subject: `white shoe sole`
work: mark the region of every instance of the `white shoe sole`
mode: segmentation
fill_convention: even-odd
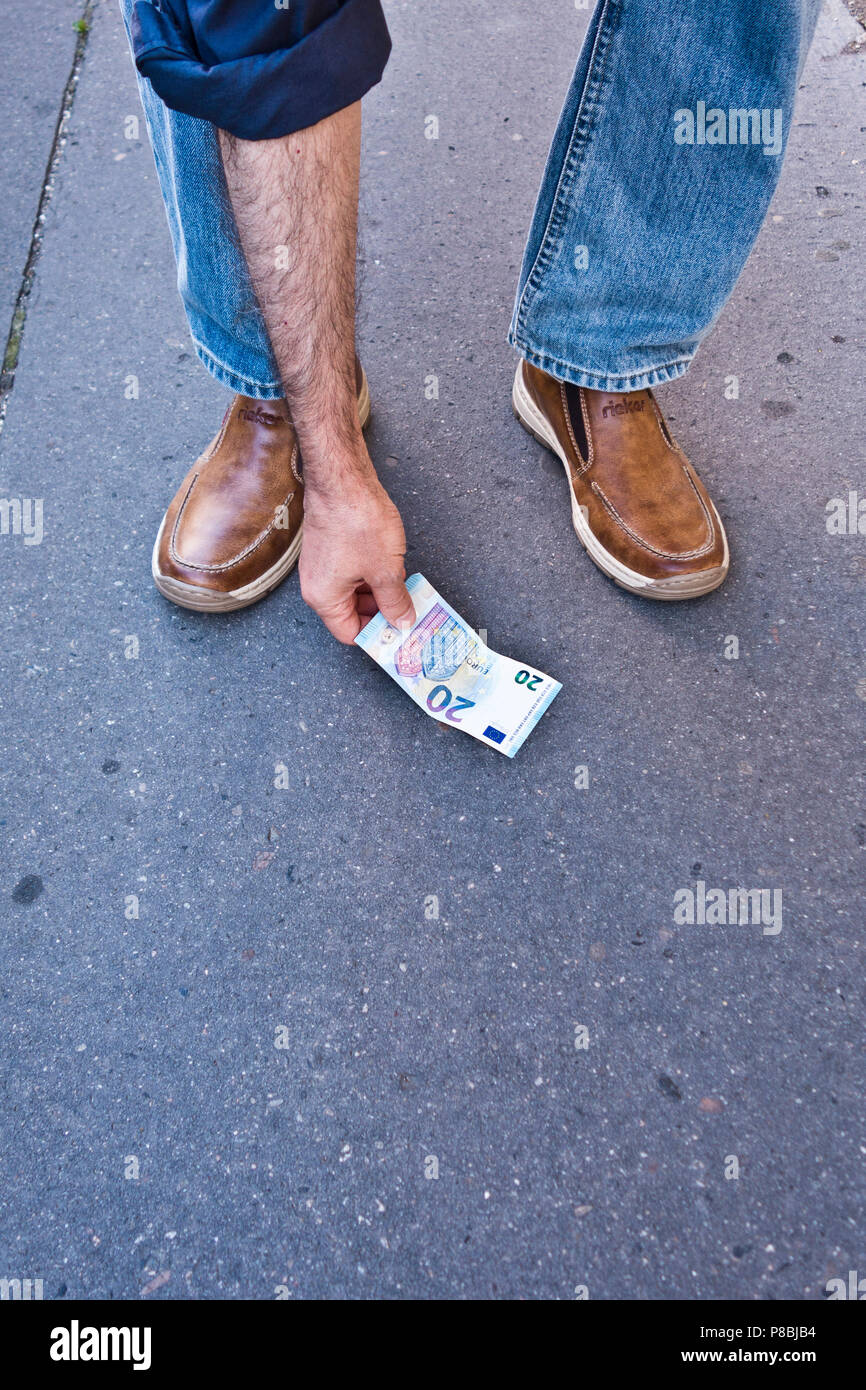
[[[157,589],[165,598],[182,607],[201,612],[229,612],[249,606],[266,596],[280,585],[295,566],[301,550],[303,531],[303,523],[287,550],[273,566],[255,580],[236,590],[221,592],[187,583],[163,574],[159,568],[158,557],[165,524],[165,516],[158,531],[152,554],[152,576]],[[371,402],[367,378],[362,368],[362,384],[358,400],[359,413],[362,429],[366,429],[371,413]]]
[[[512,394],[513,411],[520,424],[540,443],[559,458],[565,469],[571,501],[573,526],[579,540],[598,568],[622,588],[646,598],[671,601],[699,597],[712,591],[722,584],[729,570],[729,551],[726,533],[714,505],[710,504],[724,544],[724,556],[722,564],[711,569],[673,578],[655,579],[642,575],[626,566],[604,547],[592,531],[571,485],[571,474],[568,461],[551,426],[532,399],[524,383],[521,361],[516,370]]]
[[[165,522],[164,517],[155,542],[152,559],[152,573],[155,585],[163,596],[179,606],[202,612],[228,612],[251,605],[267,595],[285,579],[297,562],[302,542],[302,526],[286,551],[274,565],[254,581],[236,590],[222,592],[192,585],[163,574],[159,569],[158,558]]]

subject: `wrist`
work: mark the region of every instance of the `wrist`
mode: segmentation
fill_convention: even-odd
[[[380,489],[380,483],[369,457],[335,460],[332,455],[325,468],[311,470],[305,458],[303,470],[304,484],[304,507],[307,512],[317,513],[355,507],[365,502]]]

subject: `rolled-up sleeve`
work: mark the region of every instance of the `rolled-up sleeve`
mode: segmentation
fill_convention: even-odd
[[[276,138],[312,125],[359,99],[380,80],[392,47],[380,0],[292,0],[284,9],[271,0],[135,0],[131,28],[136,66],[168,107],[209,121],[245,140]]]

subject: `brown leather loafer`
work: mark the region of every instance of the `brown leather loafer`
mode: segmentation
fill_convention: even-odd
[[[723,524],[701,481],[672,436],[650,389],[617,395],[583,388],[559,381],[521,359],[516,373],[512,396],[514,412],[523,427],[561,459],[570,484],[573,524],[579,539],[597,566],[621,587],[650,599],[673,600],[698,597],[721,585],[729,569],[729,551]]]
[[[303,484],[297,443],[285,399],[262,401],[237,395],[225,414],[220,432],[186,475],[161,524],[153,551],[152,574],[162,596],[184,607],[201,611],[224,612],[248,606],[274,590],[295,566],[301,549],[303,517]],[[366,376],[357,362],[358,405],[362,428],[370,421],[370,397]]]

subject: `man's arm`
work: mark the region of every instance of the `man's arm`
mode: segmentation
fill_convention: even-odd
[[[247,142],[220,130],[220,144],[230,197],[250,273],[266,323],[300,447],[305,480],[305,524],[299,569],[303,596],[340,641],[351,642],[377,607],[395,625],[411,620],[415,613],[404,582],[405,537],[398,511],[379,482],[364,442],[357,410],[354,327],[356,239],[360,153],[360,101],[311,127],[277,139]]]

